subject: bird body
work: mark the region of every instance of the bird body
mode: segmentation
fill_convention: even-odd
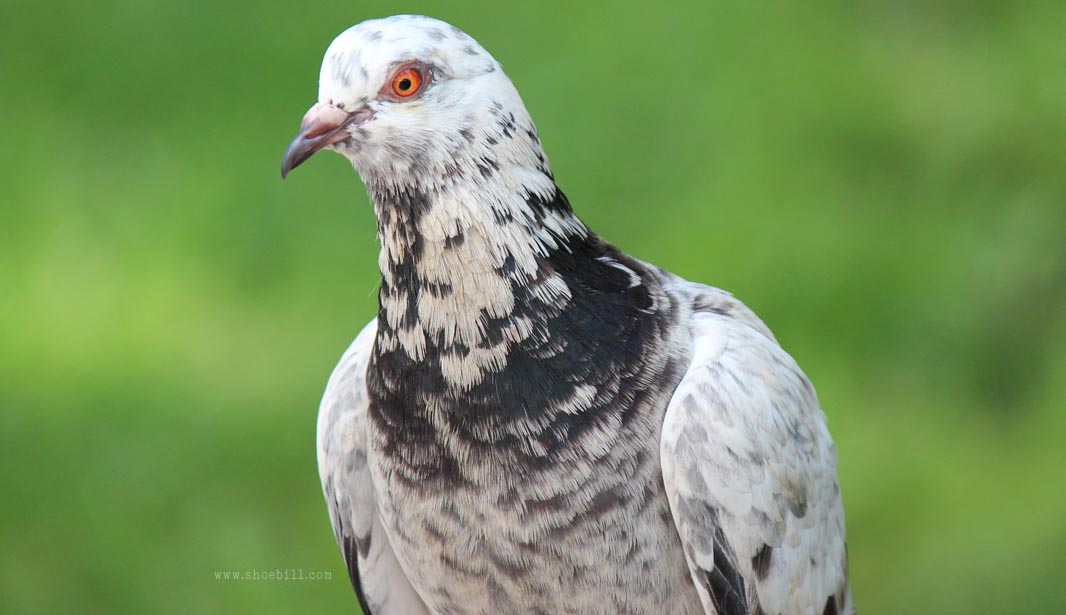
[[[318,462],[333,527],[364,611],[373,615],[556,613],[588,614],[851,613],[847,582],[843,509],[835,473],[836,453],[810,383],[757,316],[726,292],[686,281],[616,250],[580,222],[557,185],[522,99],[493,57],[460,30],[428,17],[403,16],[360,23],[337,38],[327,51],[320,78],[320,95],[283,161],[283,174],[321,148],[330,148],[350,158],[370,192],[378,220],[382,280],[379,313],[346,351],[327,386],[318,421]]]

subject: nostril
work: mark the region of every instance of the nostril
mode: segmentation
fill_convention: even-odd
[[[320,136],[337,128],[345,123],[349,114],[331,103],[317,103],[305,115],[301,124],[301,131],[307,139]]]
[[[335,126],[317,125],[312,125],[303,135],[305,139],[314,139],[336,128]]]

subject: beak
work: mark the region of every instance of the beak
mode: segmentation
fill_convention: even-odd
[[[346,129],[350,125],[367,121],[373,115],[369,108],[363,107],[349,113],[333,105],[325,103],[317,103],[309,109],[302,121],[299,133],[287,148],[282,161],[281,172],[283,180],[293,168],[298,166],[320,150],[350,137]]]

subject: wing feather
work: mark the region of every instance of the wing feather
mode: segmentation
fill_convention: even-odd
[[[796,364],[753,313],[722,290],[686,283],[679,289],[693,298],[691,315],[692,361],[670,401],[664,420],[661,447],[663,475],[673,518],[685,549],[691,574],[708,614],[761,613],[820,614],[828,610],[853,613],[848,587],[843,508],[835,470],[837,455],[812,386]]]
[[[428,611],[401,567],[378,516],[374,492],[367,461],[367,409],[366,372],[377,329],[375,319],[364,328],[344,354],[331,376],[321,403],[317,427],[318,463],[323,489],[335,536],[349,572],[349,576],[363,612],[367,615],[428,615]]]

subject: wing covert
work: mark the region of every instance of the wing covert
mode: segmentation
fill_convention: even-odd
[[[673,518],[685,549],[690,571],[708,614],[812,614],[853,612],[848,589],[843,508],[835,470],[837,455],[813,388],[800,369],[753,313],[723,291],[689,283],[682,290],[693,298],[690,320],[692,361],[667,407],[660,446],[663,475]]]

